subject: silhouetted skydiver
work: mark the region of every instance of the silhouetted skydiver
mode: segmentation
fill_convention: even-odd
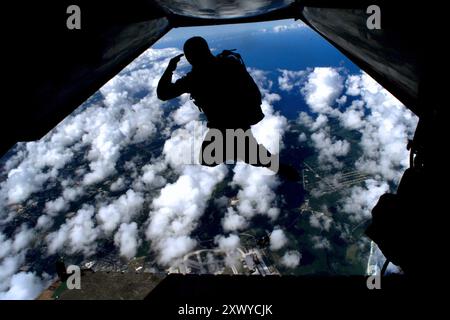
[[[216,56],[212,54],[206,41],[201,37],[192,37],[185,42],[183,49],[185,57],[192,67],[191,71],[172,84],[172,75],[183,54],[178,55],[171,59],[158,84],[157,91],[158,98],[164,101],[175,98],[185,93],[189,93],[194,102],[205,115],[207,119],[207,127],[210,128],[202,144],[200,159],[202,165],[214,166],[227,160],[242,160],[252,165],[267,167],[292,180],[298,180],[298,174],[293,168],[282,165],[278,169],[278,162],[275,170],[270,163],[264,162],[258,157],[257,161],[250,161],[252,152],[258,154],[266,154],[265,159],[272,157],[269,151],[263,146],[257,143],[249,127],[255,124],[264,118],[261,108],[261,94],[257,86],[246,69],[239,55],[227,50]],[[236,143],[234,143],[235,148],[234,157],[230,159],[226,154],[226,129],[242,129],[246,134],[245,152],[244,156],[238,152]],[[203,156],[205,150],[214,141],[213,137],[215,132],[220,132],[223,137],[223,157],[222,161],[211,163],[205,160]],[[249,150],[251,145],[256,146],[256,150]]]

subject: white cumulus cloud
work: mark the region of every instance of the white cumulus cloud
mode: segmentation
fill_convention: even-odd
[[[296,268],[300,263],[301,258],[302,256],[300,252],[293,250],[295,251],[289,251],[285,253],[281,259],[281,264],[288,268]]]
[[[274,229],[270,235],[270,249],[274,251],[282,248],[287,244],[288,240],[283,230],[276,228],[278,229]]]

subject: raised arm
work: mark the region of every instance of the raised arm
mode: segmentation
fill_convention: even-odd
[[[187,91],[182,84],[182,82],[178,81],[176,83],[172,83],[172,75],[176,68],[178,63],[183,55],[181,54],[171,59],[169,63],[158,84],[157,91],[157,95],[159,99],[164,101],[172,99],[179,96]]]

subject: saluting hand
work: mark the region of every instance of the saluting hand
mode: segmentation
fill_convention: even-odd
[[[168,70],[173,71],[176,69],[177,65],[181,58],[184,54],[180,54],[176,56],[171,59],[167,68]]]

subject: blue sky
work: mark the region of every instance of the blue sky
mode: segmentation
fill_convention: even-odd
[[[276,21],[254,23],[232,24],[213,26],[187,27],[175,28],[173,29],[159,41],[160,43],[176,41],[183,41],[191,36],[200,35],[206,38],[216,38],[230,35],[234,35],[246,33],[260,32],[265,29],[268,30],[281,25],[299,25],[303,23],[292,20],[278,20]]]
[[[219,51],[226,49],[236,49],[242,54],[247,66],[270,71],[280,69],[301,70],[310,67],[331,66],[336,67],[343,66],[352,73],[360,72],[358,68],[349,60],[317,33],[301,22],[290,19],[266,22],[229,25],[196,27],[178,28],[172,30],[152,47],[157,48],[177,47],[181,49],[185,40],[193,36],[202,36],[209,42],[210,47]]]

